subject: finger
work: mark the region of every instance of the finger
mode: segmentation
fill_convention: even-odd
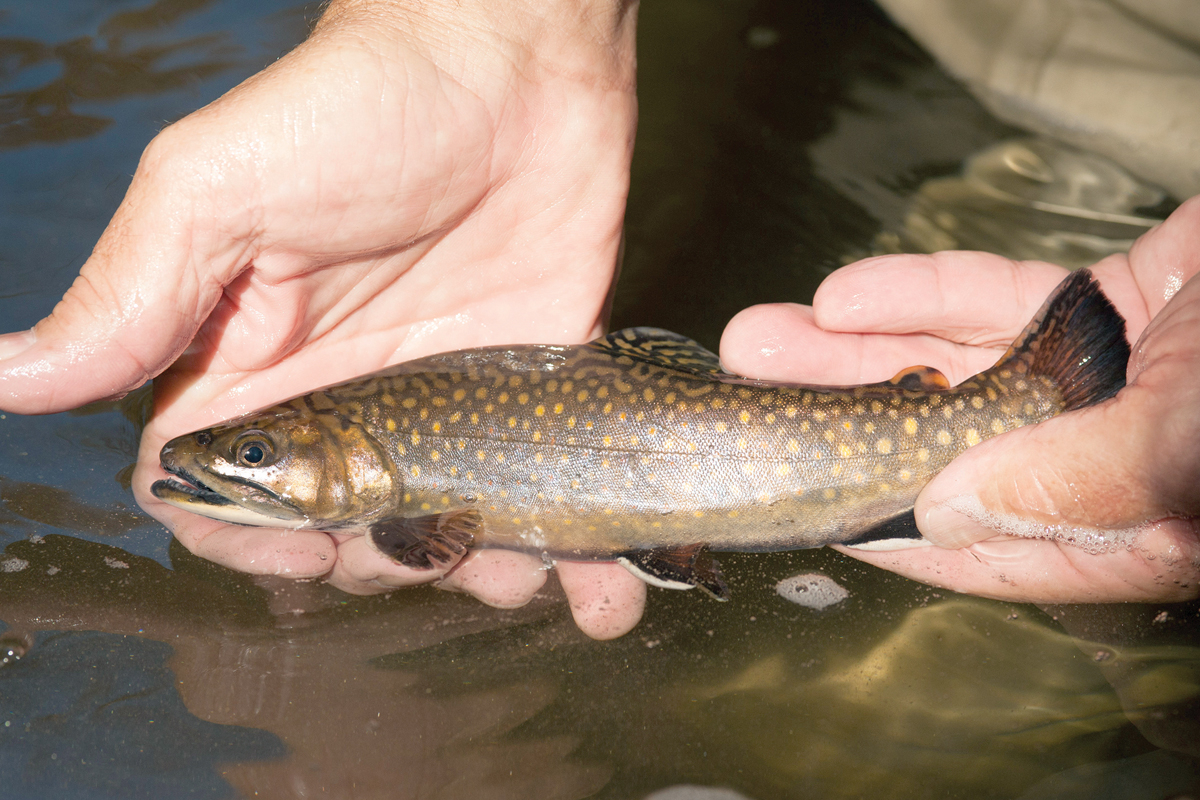
[[[186,346],[220,297],[223,284],[246,257],[244,244],[195,227],[196,205],[209,206],[192,155],[184,155],[188,134],[164,133],[146,151],[128,193],[75,282],[49,316],[37,324],[31,333],[6,337],[0,349],[0,408],[21,413],[51,413],[131,390],[163,370]]]
[[[459,559],[437,564],[431,568],[418,569],[407,567],[380,554],[367,540],[367,536],[350,536],[338,545],[336,562],[326,578],[327,582],[339,589],[355,594],[373,594],[398,588],[425,584],[439,580],[458,563]]]
[[[1145,527],[1133,541],[1099,551],[1060,545],[1055,541],[1003,536],[953,551],[934,547],[886,552],[865,552],[837,546],[839,550],[855,558],[921,582],[963,593],[1019,602],[1058,603],[1139,602],[1177,602],[1192,599],[1200,594],[1200,550],[1195,523],[1177,519]]]
[[[632,630],[641,619],[646,600],[646,584],[618,564],[610,562],[579,562],[559,561],[556,565],[557,576],[567,596],[575,622],[584,633],[593,639],[604,640],[617,638]]]
[[[261,528],[249,528],[216,522],[191,515],[195,521],[190,520],[175,530],[176,538],[197,556],[244,573],[302,578],[319,577],[329,573],[337,559],[337,549],[332,539],[326,534],[319,532]]]
[[[548,571],[540,558],[506,550],[482,550],[469,553],[439,584],[439,588],[467,592],[491,607],[507,609],[520,607],[528,603],[546,582]]]
[[[929,333],[958,343],[1005,349],[1018,334],[1067,272],[1059,266],[1035,261],[1018,262],[992,254],[962,251],[948,251],[927,255],[895,255],[866,259],[833,272],[819,287],[814,298],[815,322],[823,329],[833,331],[885,333]]]
[[[1200,195],[1185,202],[1164,222],[1139,238],[1130,250],[1128,260],[1140,291],[1145,299],[1147,317],[1154,317],[1188,281],[1200,272],[1200,210]]]
[[[752,307],[741,312],[729,322],[722,337],[720,348],[722,367],[734,373],[759,379],[823,385],[852,385],[885,381],[907,366],[928,365],[943,371],[952,382],[968,377],[993,364],[998,352],[965,346],[933,336],[827,332],[816,325],[811,308],[793,304],[773,304]]]

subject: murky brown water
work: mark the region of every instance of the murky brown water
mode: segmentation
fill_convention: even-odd
[[[45,418],[0,419],[0,798],[435,798],[642,798],[671,786],[725,787],[749,798],[1166,798],[1200,790],[1200,658],[1196,606],[1037,609],[940,593],[826,551],[722,558],[735,601],[653,590],[647,618],[630,636],[601,644],[579,635],[554,589],[518,611],[499,611],[429,588],[355,599],[315,583],[261,582],[194,559],[134,507],[126,486],[141,409],[136,399]],[[965,157],[1014,133],[991,118],[868,3],[657,0],[642,9],[640,56],[641,125],[628,218],[628,247],[613,323],[670,327],[714,346],[726,319],[751,302],[808,299],[822,276],[850,258],[900,242],[923,180],[957,173]],[[215,97],[301,39],[315,8],[286,2],[49,0],[39,4],[0,4],[0,307],[6,330],[29,326],[48,310],[70,282],[124,191],[141,149],[159,127]],[[773,592],[776,581],[801,571],[825,573],[851,592],[848,600],[821,613],[790,604]]]

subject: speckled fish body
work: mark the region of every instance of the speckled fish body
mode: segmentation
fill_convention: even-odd
[[[698,546],[715,551],[771,551],[917,536],[913,528],[896,533],[922,487],[959,453],[992,436],[1104,399],[1122,386],[1128,351],[1122,321],[1085,272],[1068,278],[998,365],[951,389],[934,369],[913,367],[884,384],[839,388],[802,386],[744,379],[722,372],[715,356],[684,337],[653,329],[626,329],[585,345],[482,348],[432,356],[308,394],[239,420],[174,440],[163,449],[163,467],[195,485],[156,483],[155,494],[184,508],[233,521],[367,532],[380,549],[412,566],[428,566],[467,546],[507,548],[556,558],[619,560],[663,585],[692,585]],[[638,558],[647,553],[676,558],[664,574],[658,556]],[[248,517],[244,496],[260,492]]]

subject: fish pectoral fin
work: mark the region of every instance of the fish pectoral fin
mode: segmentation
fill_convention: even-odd
[[[910,510],[884,520],[850,540],[840,543],[845,546],[866,551],[883,551],[914,548],[928,546],[933,544],[923,537],[917,527],[914,512]]]
[[[686,546],[630,551],[618,555],[617,561],[632,573],[648,583],[661,588],[688,589],[699,587],[717,600],[724,601],[729,599],[730,593],[721,575],[718,563],[701,543]]]
[[[368,540],[377,551],[400,564],[415,569],[428,569],[443,566],[464,553],[473,543],[476,534],[482,526],[482,520],[477,511],[467,509],[409,518],[401,517],[385,520],[371,525],[367,534]]]
[[[922,365],[909,367],[902,370],[882,385],[896,387],[908,391],[942,391],[951,388],[948,380],[942,372],[932,367]]]

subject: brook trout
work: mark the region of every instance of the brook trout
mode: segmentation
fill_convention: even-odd
[[[885,383],[837,388],[750,380],[724,372],[715,355],[680,335],[649,328],[624,329],[582,346],[533,345],[471,349],[423,358],[301,396],[264,410],[171,440],[161,449],[161,466],[175,477],[153,485],[156,497],[190,511],[236,524],[361,533],[382,553],[412,568],[431,568],[473,548],[502,548],[567,560],[616,560],[655,586],[702,589],[723,600],[729,594],[710,551],[776,551],[842,543],[860,548],[921,545],[911,509],[921,488],[959,453],[990,437],[1110,398],[1122,387],[1130,351],[1123,321],[1086,270],[1068,276],[996,366],[951,389],[942,373],[928,367],[911,367]]]

